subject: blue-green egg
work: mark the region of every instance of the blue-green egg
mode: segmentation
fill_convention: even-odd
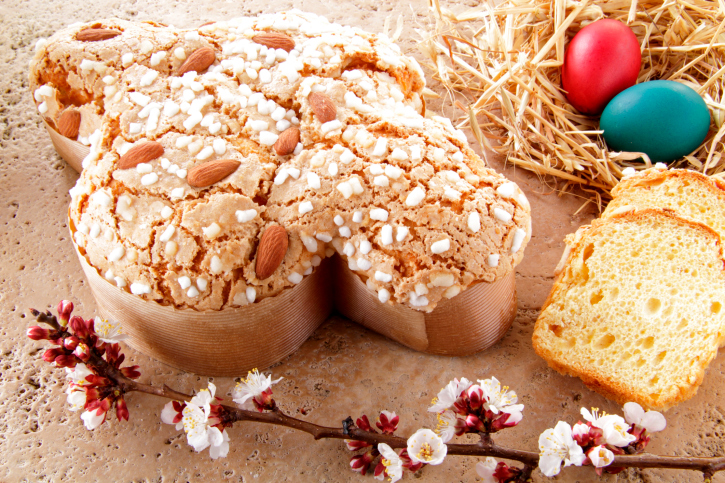
[[[600,128],[604,131],[603,135],[609,149],[615,151],[645,152],[652,162],[669,162],[691,153],[700,145],[707,135],[710,124],[710,114],[704,101],[695,90],[678,82],[663,80],[656,80],[635,85],[621,92],[611,100],[601,115]]]

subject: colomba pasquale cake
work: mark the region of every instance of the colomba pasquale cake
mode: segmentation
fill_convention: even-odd
[[[365,311],[346,299],[359,318],[369,318],[369,311],[405,308],[426,343],[405,341],[407,328],[395,339],[424,351],[431,349],[424,318],[442,304],[471,291],[507,280],[505,320],[510,323],[514,270],[531,235],[529,204],[520,188],[486,166],[468,146],[465,136],[445,118],[425,115],[423,76],[417,63],[386,38],[335,24],[317,16],[295,11],[214,23],[194,29],[179,29],[151,23],[135,23],[114,19],[69,27],[39,45],[30,70],[35,101],[55,137],[89,146],[81,177],[71,191],[70,224],[77,250],[101,305],[135,331],[135,343],[146,337],[148,352],[159,332],[147,333],[142,321],[123,321],[132,304],[141,315],[162,308],[188,321],[197,314],[245,316],[304,285],[314,285],[303,299],[291,295],[285,304],[303,313],[318,305],[317,313],[305,323],[313,329],[330,311],[338,271],[353,275],[360,288],[345,297],[367,297]],[[276,320],[271,309],[259,320]],[[299,345],[306,335],[299,333],[294,342]]]

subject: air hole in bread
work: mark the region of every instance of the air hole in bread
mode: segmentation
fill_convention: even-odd
[[[644,311],[646,315],[650,316],[654,316],[658,314],[661,308],[662,304],[660,300],[656,298],[651,298],[646,302]]]
[[[601,291],[598,292],[591,295],[590,300],[591,305],[595,305],[600,302],[603,298]]]
[[[655,357],[654,362],[654,364],[657,365],[661,363],[663,361],[667,354],[667,351],[662,351]]]
[[[637,360],[635,365],[639,368],[640,367],[641,367],[645,364],[645,360],[641,358]]]
[[[655,337],[651,336],[643,340],[643,348],[645,349],[649,349],[653,347],[654,343],[654,338]]]
[[[716,314],[720,313],[720,312],[722,308],[722,304],[719,302],[713,302],[711,306],[711,313]]]
[[[681,330],[688,326],[688,322],[687,320],[683,318],[680,322],[677,328],[677,330]]]
[[[550,324],[549,326],[549,330],[553,332],[556,337],[562,337],[563,331],[563,327],[559,325]]]
[[[650,379],[649,384],[651,386],[655,386],[659,381],[659,376],[656,375]]]
[[[585,262],[590,258],[593,253],[594,249],[594,245],[593,244],[589,244],[588,246],[584,248],[582,257],[582,261]]]
[[[616,338],[613,334],[605,334],[594,344],[594,348],[599,350],[608,348],[610,346],[615,342]]]

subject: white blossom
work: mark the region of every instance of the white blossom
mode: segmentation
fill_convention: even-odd
[[[248,376],[236,385],[232,393],[233,401],[243,408],[246,402],[251,398],[256,398],[262,395],[262,393],[268,390],[273,385],[284,379],[281,377],[273,381],[272,382],[271,375],[265,376],[264,374],[260,374],[256,368],[252,371],[248,372]]]
[[[517,404],[517,394],[513,391],[509,391],[505,385],[502,389],[499,381],[494,376],[490,379],[482,380],[478,381],[485,397],[489,400],[484,404],[485,409],[489,409],[495,414],[502,412],[510,414],[514,414],[518,413],[518,418],[520,422],[521,414],[524,408],[524,404]]]
[[[211,404],[214,399],[216,389],[214,383],[209,383],[209,387],[200,391],[187,403],[182,412],[183,416],[181,423],[187,437],[187,441],[198,453],[210,446],[210,456],[214,459],[227,456],[229,448],[227,430],[222,431],[213,426],[219,422],[210,416]],[[168,420],[170,415],[167,410],[166,419]],[[162,421],[164,416],[162,411]]]
[[[430,412],[435,412],[440,413],[450,408],[458,398],[462,392],[467,390],[471,385],[472,383],[465,378],[461,378],[460,381],[456,378],[451,381],[438,393],[437,397],[433,400],[432,405],[428,410]]]
[[[571,465],[581,466],[586,458],[581,447],[573,440],[571,427],[565,422],[559,421],[555,427],[546,430],[539,436],[539,447],[540,451],[539,468],[545,476],[551,477],[557,475],[560,471],[562,461],[565,467]]]
[[[87,367],[84,363],[77,363],[75,368],[66,368],[66,378],[70,380],[71,384],[82,386],[89,383],[87,382],[86,377],[93,374]]]
[[[70,406],[70,410],[74,412],[78,411],[84,408],[87,401],[85,390],[71,387],[66,388],[67,397],[67,401]]]
[[[581,408],[581,415],[594,426],[602,429],[606,443],[619,447],[625,447],[638,438],[627,432],[631,426],[621,416],[615,415],[609,415],[604,413],[600,416],[597,409],[593,408],[591,413],[585,408]]]
[[[71,411],[75,412],[83,409],[87,401],[86,394],[82,386],[89,384],[85,377],[93,374],[84,363],[79,363],[73,368],[66,368],[66,377],[70,383],[69,387],[66,388],[67,400]]]
[[[498,479],[493,476],[494,473],[498,464],[495,458],[487,457],[485,460],[476,464],[476,471],[478,475],[482,478],[484,483],[498,483]]]
[[[401,479],[403,474],[402,461],[399,456],[391,447],[384,443],[378,443],[378,450],[381,454],[382,458],[381,462],[385,468],[385,473],[382,473],[375,477],[376,479],[383,480],[386,473],[389,478],[389,482],[393,483]]]
[[[102,424],[105,420],[106,416],[106,412],[104,412],[98,409],[93,409],[82,413],[81,418],[84,422],[85,427],[89,430],[93,430]],[[100,411],[100,415],[97,413]]]
[[[128,339],[129,336],[121,332],[121,326],[120,322],[112,320],[108,321],[97,316],[94,319],[94,330],[99,339],[104,342],[111,344],[119,342]]]
[[[423,463],[433,465],[437,465],[442,463],[447,453],[447,447],[443,440],[430,429],[420,429],[407,440],[407,445],[408,455],[414,463]]]
[[[612,451],[603,446],[597,446],[588,451],[588,456],[592,463],[596,468],[601,468],[610,465],[614,459],[614,455]]]
[[[628,402],[623,407],[625,419],[628,423],[644,428],[651,433],[661,431],[666,428],[666,421],[664,416],[660,413],[656,411],[649,411],[645,412],[643,408],[638,404],[634,402]]]

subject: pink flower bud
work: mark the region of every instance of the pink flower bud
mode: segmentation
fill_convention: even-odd
[[[32,326],[27,329],[26,334],[30,339],[35,340],[45,340],[49,339],[49,330],[38,326]]]
[[[95,334],[94,325],[95,325],[95,321],[93,318],[91,319],[86,320],[86,325],[90,334]]]
[[[469,404],[471,409],[475,411],[479,410],[483,405],[483,392],[481,388],[477,386],[473,386],[468,390]]]
[[[77,358],[72,355],[68,355],[64,354],[58,356],[54,361],[57,367],[66,367],[71,368],[75,367],[77,363]]]
[[[393,434],[397,428],[399,420],[399,418],[394,412],[382,411],[377,422],[376,421],[376,426],[385,434]]]
[[[119,396],[116,400],[116,413],[118,421],[124,420],[124,418],[127,422],[129,418],[129,414],[124,398]]]
[[[62,300],[57,306],[57,310],[61,324],[61,326],[66,326],[69,320],[74,307],[72,302],[66,300]]]
[[[495,418],[492,425],[494,430],[498,431],[505,428],[516,426],[522,419],[522,412],[514,412],[512,413],[499,413],[498,417]]]
[[[88,346],[84,343],[80,343],[75,349],[73,352],[74,355],[80,359],[85,362],[90,358],[90,350]]]
[[[372,429],[367,416],[366,415],[362,415],[361,417],[356,420],[356,423],[357,427],[363,430],[370,432],[374,432]]]
[[[470,430],[485,432],[485,427],[483,421],[476,416],[471,414],[469,414],[466,419],[466,424]]]
[[[353,440],[345,440],[347,447],[350,451],[355,451],[359,450],[363,448],[372,446],[371,444],[363,441]]]
[[[78,338],[74,336],[70,336],[63,339],[63,346],[65,349],[73,351],[77,346],[79,342]]]
[[[59,348],[53,348],[45,351],[43,355],[43,359],[47,362],[49,363],[53,363],[57,357],[64,354],[63,350]]]
[[[522,474],[522,469],[515,467],[509,467],[505,462],[499,461],[492,476],[498,480],[496,481],[518,481],[518,477]]]
[[[85,321],[81,317],[77,316],[72,316],[69,322],[69,325],[71,329],[76,336],[81,339],[86,338],[89,334]]]
[[[134,366],[129,366],[122,368],[121,369],[122,374],[127,377],[131,379],[137,379],[141,374],[138,370],[140,366],[136,365],[132,365]]]
[[[364,475],[367,471],[370,465],[374,458],[371,452],[369,451],[359,455],[353,456],[350,461],[350,465],[353,471],[359,472]]]

